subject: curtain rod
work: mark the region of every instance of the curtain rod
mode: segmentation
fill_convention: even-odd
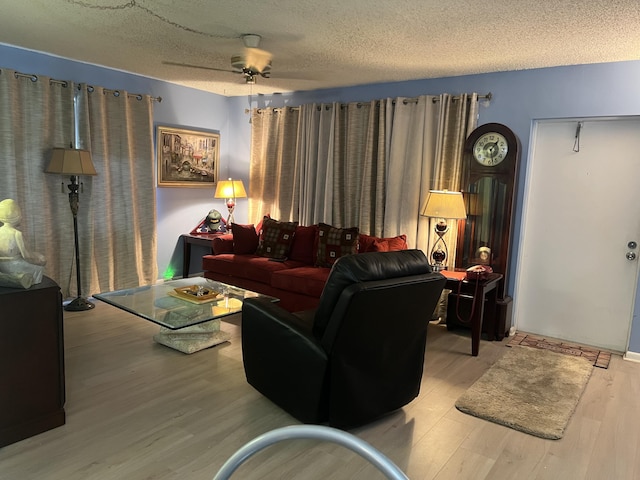
[[[493,93],[489,92],[487,94],[483,95],[478,95],[477,98],[478,101],[482,100],[486,100],[490,101],[492,98],[492,94]],[[461,96],[457,96],[455,95],[450,98],[453,100],[460,100]],[[437,97],[433,99],[434,103],[438,101],[439,101],[439,97]],[[415,100],[413,99],[407,99],[410,100]]]
[[[492,98],[492,93],[488,92],[486,95],[477,95],[477,101],[484,100],[490,101]],[[418,103],[418,98],[416,97],[414,98],[407,98],[403,100],[403,104],[414,103]],[[274,109],[288,108],[292,111],[295,111],[299,109],[299,107],[275,107]],[[460,100],[461,96],[455,95],[450,98],[453,100]],[[441,99],[437,96],[432,100],[434,104]],[[341,103],[340,106],[344,108],[349,103]],[[245,109],[245,114],[250,113],[252,109]],[[257,108],[257,112],[260,113],[261,108]],[[363,105],[363,102],[358,102],[358,105]],[[393,100],[393,105],[397,101]]]
[[[37,82],[39,79],[37,75],[33,74],[28,74],[17,72],[13,73],[17,79],[20,77],[29,79],[33,82]],[[57,84],[62,86],[66,88],[68,85],[68,81],[52,79],[49,80],[50,85],[53,84]],[[120,95],[120,91],[116,90],[110,90],[105,88],[104,91],[106,93],[112,93],[116,97]],[[139,100],[142,100],[143,96],[142,94],[128,94],[128,97],[134,97]],[[153,101],[157,101],[159,104],[162,100],[162,97],[158,96],[159,97],[150,97]],[[95,87],[88,85],[87,88],[89,92],[93,92],[94,88]],[[80,85],[78,85],[78,89],[81,89]]]

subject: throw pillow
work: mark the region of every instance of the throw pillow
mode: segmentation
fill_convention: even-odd
[[[298,222],[280,222],[264,216],[262,227],[262,232],[256,254],[261,256],[279,259],[286,259],[289,254],[294,235]]]
[[[289,257],[292,260],[301,262],[310,265],[314,265],[314,254],[315,240],[317,236],[318,228],[317,224],[310,226],[298,226],[295,231],[294,237]]]
[[[265,218],[271,218],[269,213],[268,213],[264,215],[263,216],[257,224],[256,223],[255,229],[259,237],[261,237],[262,233],[262,227],[264,219]]]
[[[337,228],[327,224],[320,223],[318,227],[317,255],[316,266],[331,267],[336,260],[343,256],[357,253],[358,237],[359,231],[357,227],[345,228]]]
[[[389,246],[389,251],[396,251],[409,249],[406,242],[406,235],[405,234],[394,237],[385,238],[381,239],[388,242]]]
[[[394,237],[388,237],[384,238],[372,236],[364,234],[359,234],[359,252],[362,253],[376,251],[393,251],[406,250],[408,247],[406,241],[406,235],[401,235]],[[386,246],[381,246],[379,242],[387,242],[387,250],[382,250]]]
[[[380,239],[380,240],[376,239],[374,241],[370,251],[373,252],[386,252],[390,251],[390,245],[389,241]]]
[[[259,239],[253,224],[249,225],[243,225],[234,223],[232,228],[233,240],[233,254],[254,254],[256,251],[259,243]]]
[[[361,233],[359,235],[359,240],[358,251],[361,253],[372,251],[373,243],[379,238]]]

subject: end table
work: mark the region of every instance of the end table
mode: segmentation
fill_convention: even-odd
[[[190,234],[182,234],[181,237],[183,241],[183,269],[182,274],[183,278],[189,277],[189,271],[191,255],[191,246],[194,245],[204,246],[212,248],[212,241],[215,237],[223,235],[223,233]],[[213,253],[213,250],[210,252]]]

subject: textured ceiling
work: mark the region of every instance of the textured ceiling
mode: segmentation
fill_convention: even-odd
[[[632,0],[421,0],[130,0],[0,0],[0,42],[159,79],[228,96],[291,91],[554,66],[632,60],[640,59],[640,0]],[[273,54],[271,79],[258,78],[256,86],[246,85],[240,74],[166,65],[162,61],[186,63],[230,70],[230,57],[243,50],[240,35],[244,33],[256,33],[263,37],[260,46]]]

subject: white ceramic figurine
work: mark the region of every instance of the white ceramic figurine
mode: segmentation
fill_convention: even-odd
[[[22,216],[20,208],[14,200],[6,199],[0,202],[0,220],[3,224],[0,228],[0,286],[28,288],[41,282],[46,261],[42,254],[29,251],[25,245],[22,232],[16,228],[20,223]]]

